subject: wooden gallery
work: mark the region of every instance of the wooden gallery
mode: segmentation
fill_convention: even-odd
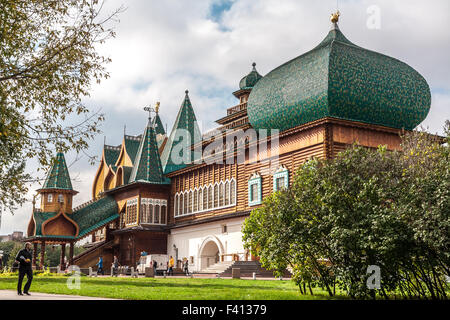
[[[57,244],[70,247],[70,263],[83,268],[94,266],[99,256],[103,255],[105,270],[110,268],[113,256],[117,256],[121,265],[136,266],[142,251],[152,254],[165,254],[173,256],[179,265],[184,258],[188,258],[190,271],[205,272],[212,270],[220,274],[234,264],[255,264],[257,259],[244,250],[241,229],[243,223],[253,209],[260,206],[264,198],[282,188],[288,188],[298,167],[312,157],[331,158],[355,142],[366,147],[385,145],[391,150],[400,149],[400,133],[417,127],[428,115],[431,103],[430,89],[425,79],[415,70],[399,60],[359,47],[348,40],[339,29],[337,19],[333,19],[330,31],[323,41],[310,51],[276,68],[265,76],[259,75],[253,63],[253,70],[240,81],[238,90],[232,94],[238,99],[237,105],[227,109],[226,116],[216,121],[219,126],[213,132],[201,133],[187,90],[170,135],[164,131],[157,105],[141,135],[137,136],[124,136],[121,144],[117,146],[104,145],[102,158],[92,185],[92,201],[72,209],[72,198],[77,192],[73,190],[63,153],[59,153],[39,193],[41,201],[39,208],[34,208],[29,224],[27,241],[33,242],[36,253],[38,247]],[[265,150],[252,153],[252,141],[246,134],[240,139],[225,139],[237,133],[238,132],[268,132]],[[93,238],[89,249],[78,256],[73,257],[73,243],[87,237]],[[212,153],[204,152],[218,141],[223,141],[223,146]],[[35,254],[33,264],[42,267],[44,256],[38,262]],[[271,133],[275,129],[278,133],[275,140]],[[213,156],[216,161],[206,161]]]

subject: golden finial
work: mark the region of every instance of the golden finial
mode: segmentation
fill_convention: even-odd
[[[330,18],[331,22],[335,24],[338,23],[340,15],[339,9],[338,11],[337,11],[334,13],[332,13]]]
[[[156,113],[159,113],[160,102],[157,102],[156,105],[155,109]]]

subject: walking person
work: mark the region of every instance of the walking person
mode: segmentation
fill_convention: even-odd
[[[117,256],[114,256],[112,265],[113,271],[113,275],[117,276],[118,271],[119,263]]]
[[[98,267],[97,274],[101,274],[104,275],[103,266],[103,259],[101,255],[99,256],[99,260],[97,264],[96,264]]]
[[[153,260],[153,266],[152,264],[153,268],[154,274],[156,277],[157,267],[157,261],[155,260]]]
[[[168,267],[169,267],[168,273],[173,276],[173,274],[174,260],[172,256],[170,256]]]
[[[19,295],[30,295],[29,290],[32,282],[33,276],[33,272],[31,263],[32,257],[31,243],[27,242],[25,245],[25,248],[19,251],[15,259],[19,264],[19,273],[17,290]],[[22,282],[25,275],[27,275],[27,282],[24,287],[23,294],[22,291]]]
[[[189,276],[188,265],[189,265],[188,260],[186,257],[183,263],[183,266],[184,272],[186,276]]]

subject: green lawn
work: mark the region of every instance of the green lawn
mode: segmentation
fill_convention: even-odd
[[[301,296],[293,281],[278,281],[216,279],[167,278],[113,278],[105,277],[97,278],[81,277],[80,289],[69,289],[67,285],[68,277],[58,276],[43,277],[35,276],[31,288],[30,292],[37,292],[59,294],[65,294],[123,299],[164,300],[295,300],[330,299],[324,291],[316,290],[314,296]],[[0,279],[0,289],[16,290],[17,277],[3,275]],[[341,296],[337,298],[345,298]]]

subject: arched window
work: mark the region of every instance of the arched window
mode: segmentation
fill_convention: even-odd
[[[161,224],[166,224],[166,210],[167,206],[163,205],[161,207]]]
[[[167,214],[167,200],[159,199],[141,198],[141,208],[140,215],[141,223],[150,224],[166,224],[168,219]],[[129,224],[133,223],[133,215],[135,210],[133,201],[127,201],[127,223]],[[176,195],[175,198],[179,199],[178,195]],[[136,203],[137,205],[137,200],[134,200]]]
[[[224,185],[225,184],[221,183],[219,185],[219,207],[225,206],[224,205]]]
[[[127,201],[126,216],[126,223],[129,224],[134,224],[138,222],[137,219],[137,210],[138,200],[136,199],[132,199],[134,200],[129,200]]]
[[[288,169],[283,166],[282,166],[274,173],[273,178],[273,190],[274,192],[289,188],[289,173]]]
[[[203,188],[202,188],[198,190],[198,211],[203,211]]]
[[[236,181],[233,177],[232,179],[218,182],[205,186],[198,187],[194,190],[187,190],[179,194],[175,195],[174,206],[175,217],[219,208],[228,207],[236,204]]]
[[[202,195],[203,205],[202,210],[207,210],[208,208],[208,188],[206,187],[204,188],[203,189],[203,197]]]
[[[230,183],[228,180],[225,184],[225,206],[231,205],[230,204]]]
[[[197,212],[198,210],[198,199],[199,193],[198,195],[198,190],[194,190],[193,192],[194,196],[194,199],[193,204],[194,204],[193,208],[193,212]]]
[[[159,224],[160,222],[160,205],[155,205],[154,208],[154,222],[155,224]]]
[[[64,195],[62,194],[58,194],[58,203],[64,203]]]
[[[148,204],[148,223],[153,223],[153,204],[149,203],[151,204]]]
[[[47,198],[47,202],[50,203],[54,202],[53,201],[53,194],[49,193],[51,194],[48,194]]]
[[[193,191],[191,190],[188,195],[189,195],[188,198],[188,207],[187,212],[188,214],[192,213],[193,199]]]
[[[251,206],[258,205],[262,203],[262,189],[261,184],[262,186],[262,180],[260,175],[256,173],[254,174],[253,174],[248,182],[248,198],[249,206]]]
[[[219,206],[219,185],[216,183],[214,186],[214,203],[213,207],[216,208]]]
[[[143,223],[147,223],[147,203],[145,199],[141,199],[141,207],[140,222]]]
[[[211,184],[208,188],[208,209],[212,209],[213,207],[213,190],[214,190],[212,185]]]
[[[148,223],[152,223],[151,212],[150,206],[151,206],[150,202],[146,199],[144,206],[144,210],[145,222]]]
[[[234,179],[232,180],[231,181],[230,192],[231,204],[236,204],[236,183]]]

